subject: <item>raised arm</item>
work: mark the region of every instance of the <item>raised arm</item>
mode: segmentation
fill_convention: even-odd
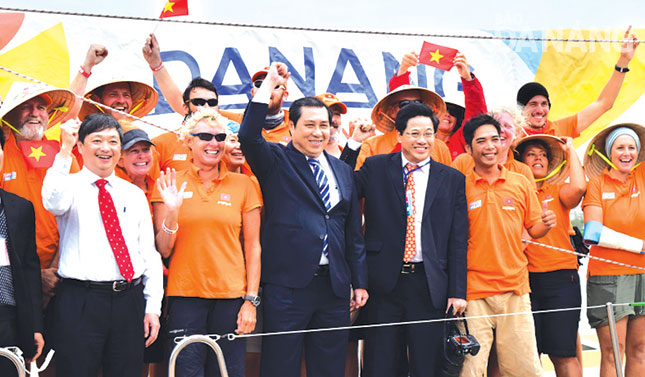
[[[73,161],[72,154],[72,150],[78,137],[78,131],[80,124],[77,120],[72,119],[60,126],[61,132],[61,148],[54,161],[53,165],[48,169],[44,179],[41,191],[44,208],[57,216],[62,215],[70,209],[73,202],[73,191],[68,182],[69,171]]]
[[[102,62],[108,56],[108,51],[105,46],[98,44],[91,44],[87,52],[84,62],[80,65],[79,70],[70,85],[69,89],[73,91],[78,96],[84,96],[89,78],[92,72],[93,67]],[[71,118],[76,118],[80,110],[82,103],[81,99],[76,101],[72,109],[70,109]]]
[[[569,137],[565,137],[562,147],[565,152],[569,169],[570,182],[563,185],[560,189],[559,195],[561,203],[567,208],[572,209],[578,205],[586,191],[587,184],[585,175],[582,166],[575,150],[573,139]]]
[[[179,227],[178,220],[178,216],[181,205],[183,201],[183,196],[186,186],[186,182],[183,183],[180,189],[177,189],[176,182],[176,175],[175,170],[167,168],[166,173],[161,172],[156,184],[163,201],[153,203],[154,230],[156,247],[162,257],[167,258],[171,255],[176,239],[176,233]]]
[[[577,115],[577,132],[580,133],[590,126],[596,120],[606,112],[612,108],[619,93],[623,83],[626,73],[617,71],[620,68],[627,68],[634,55],[636,49],[639,43],[638,39],[634,34],[630,34],[631,27],[630,25],[624,35],[624,41],[621,47],[621,51],[620,56],[616,64],[616,69],[612,69],[612,74],[596,100],[592,103],[580,111]]]
[[[163,64],[160,54],[160,47],[155,35],[151,34],[147,37],[142,50],[143,56],[149,65],[165,99],[174,111],[182,116],[186,114],[187,112],[183,102],[183,96],[182,92],[176,84]]]

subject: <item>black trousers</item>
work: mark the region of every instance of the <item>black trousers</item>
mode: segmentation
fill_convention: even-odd
[[[441,360],[442,352],[443,325],[441,321],[435,323],[400,326],[375,327],[366,329],[365,362],[365,377],[386,377],[397,376],[401,365],[406,362],[400,358],[405,356],[401,351],[401,345],[407,342],[410,373],[411,377],[433,376]],[[401,274],[393,291],[387,294],[371,293],[368,314],[368,323],[385,323],[443,318],[445,308],[436,309],[432,305],[424,269],[420,267],[412,274]]]
[[[18,340],[18,327],[16,309],[15,307],[7,305],[0,305],[0,347],[13,346],[17,346]],[[11,377],[18,376],[17,370],[14,364],[7,357],[0,357],[0,376],[7,377]]]
[[[143,324],[145,301],[143,295],[143,283],[122,292],[115,292],[80,286],[63,279],[58,288],[55,313],[56,327],[56,376],[97,377],[98,369],[102,367],[104,377],[140,377],[142,372],[144,341],[144,328]]]

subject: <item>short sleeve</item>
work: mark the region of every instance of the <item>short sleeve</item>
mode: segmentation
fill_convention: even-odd
[[[256,185],[251,178],[245,176],[246,180],[245,200],[243,206],[243,213],[248,212],[256,208],[263,207],[262,198],[260,192],[259,185]]]
[[[594,206],[602,208],[601,193],[602,190],[601,185],[602,175],[593,178],[588,182],[587,189],[586,193],[581,206],[583,208],[587,206]]]

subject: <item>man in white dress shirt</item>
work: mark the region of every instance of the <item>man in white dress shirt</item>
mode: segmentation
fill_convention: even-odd
[[[147,201],[143,192],[134,185],[114,176],[114,168],[120,157],[122,134],[121,127],[115,119],[106,114],[92,114],[79,126],[71,121],[61,126],[61,149],[45,178],[42,190],[44,207],[56,216],[60,234],[60,259],[58,273],[63,280],[58,288],[56,315],[57,376],[96,376],[101,366],[105,377],[118,376],[140,376],[143,359],[143,345],[151,345],[158,335],[160,307],[163,296],[161,259],[155,247],[153,229]],[[74,174],[68,174],[73,144],[78,146],[84,162],[83,170]]]

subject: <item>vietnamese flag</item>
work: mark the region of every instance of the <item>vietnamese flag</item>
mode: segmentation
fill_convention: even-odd
[[[161,14],[159,18],[163,18],[188,15],[189,14],[187,2],[189,0],[167,0],[165,4]]]
[[[33,168],[48,168],[52,166],[54,159],[60,148],[58,141],[52,140],[44,140],[40,141],[24,141],[19,143],[19,146],[27,163]]]
[[[424,41],[419,57],[419,62],[448,72],[453,66],[453,61],[459,50],[430,43]]]

